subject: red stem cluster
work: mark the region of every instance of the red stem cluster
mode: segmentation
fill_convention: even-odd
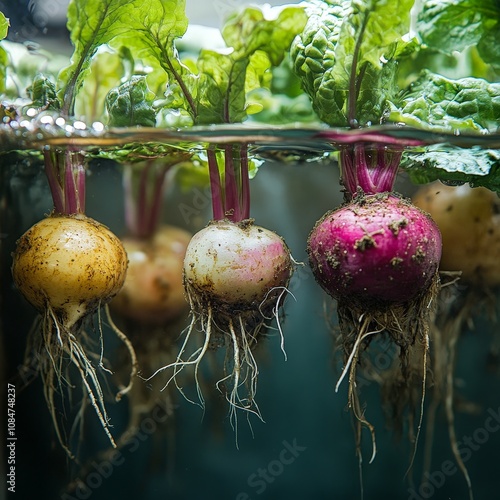
[[[365,194],[373,194],[392,191],[403,151],[402,147],[390,147],[380,144],[370,145],[372,144],[358,143],[353,145],[345,146],[340,149],[340,155],[339,159],[342,181],[349,198],[355,195],[360,188]]]

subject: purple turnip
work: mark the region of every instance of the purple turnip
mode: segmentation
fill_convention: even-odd
[[[429,318],[439,286],[438,267],[441,255],[441,236],[438,228],[429,215],[414,206],[407,200],[391,192],[402,151],[389,151],[380,146],[369,148],[363,143],[341,150],[341,167],[347,202],[336,210],[327,213],[317,222],[308,239],[309,260],[314,276],[323,289],[336,300],[339,320],[340,340],[344,355],[344,368],[336,389],[349,373],[348,401],[358,422],[358,438],[363,425],[371,431],[373,446],[373,459],[375,452],[374,428],[367,420],[359,398],[356,376],[357,364],[363,365],[360,357],[376,334],[386,334],[399,348],[398,374],[392,378],[393,387],[398,387],[399,401],[393,401],[392,411],[400,414],[400,406],[414,408],[415,374],[423,374],[419,379],[424,395],[427,366]]]

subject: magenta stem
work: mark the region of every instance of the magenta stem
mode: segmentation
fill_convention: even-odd
[[[241,221],[241,213],[238,184],[238,177],[234,166],[233,151],[233,145],[227,145],[224,147],[225,163],[225,217],[236,222]]]
[[[62,151],[56,151],[44,150],[45,170],[52,196],[55,210],[59,213],[68,215],[77,214],[83,214],[85,211],[85,190],[86,180],[85,159],[83,155],[79,152],[67,149]]]
[[[241,180],[241,219],[248,219],[250,216],[250,183],[249,176],[248,153],[248,144],[242,144],[240,151],[240,158]]]
[[[403,147],[393,147],[389,148],[380,144],[374,145],[362,143],[358,143],[354,145],[343,147],[340,151],[339,161],[341,172],[342,181],[347,193],[347,198],[350,199],[358,190],[362,190],[366,194],[373,194],[392,191],[398,170],[403,151]]]
[[[352,148],[344,147],[340,149],[339,156],[339,165],[341,172],[341,177],[342,183],[346,191],[349,195],[353,195],[357,190],[357,182],[356,171],[353,160]]]
[[[55,210],[59,213],[64,213],[64,193],[63,186],[59,178],[59,169],[57,163],[57,157],[49,150],[47,149],[43,152],[45,164],[45,171],[52,197]]]
[[[225,215],[224,213],[223,196],[220,177],[217,160],[216,152],[213,146],[210,146],[207,150],[207,154],[209,171],[209,175],[211,192],[213,216],[213,220],[220,220],[224,219]]]
[[[224,188],[222,188],[220,175],[218,166],[215,146],[210,146],[207,151],[212,199],[213,215],[214,220],[228,219],[234,222],[239,222],[250,217],[250,188],[249,175],[248,144],[238,145],[228,144],[223,147],[224,155]]]
[[[171,168],[191,155],[182,153],[171,158],[149,160],[141,163],[125,163],[123,174],[123,183],[125,199],[125,220],[128,233],[136,239],[148,239],[154,234],[158,227],[162,210],[167,174]]]

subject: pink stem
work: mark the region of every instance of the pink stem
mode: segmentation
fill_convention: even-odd
[[[210,146],[207,150],[210,183],[212,203],[213,217],[214,220],[223,220],[225,215],[224,212],[223,197],[221,183],[216,154],[214,147]]]
[[[241,184],[241,219],[248,219],[250,216],[250,182],[249,178],[248,155],[248,145],[242,143],[240,153]]]
[[[374,146],[369,144],[362,143],[358,143],[353,146],[346,146],[341,149],[339,161],[341,170],[343,184],[346,189],[349,200],[359,189],[368,194],[373,194],[392,191],[398,170],[403,151],[403,147],[396,147],[388,149],[385,145],[378,144]]]
[[[68,215],[75,214],[80,214],[85,212],[85,185],[86,181],[85,162],[84,156],[79,152],[70,150],[58,151],[52,151],[48,150],[44,151],[45,163],[45,169],[52,195],[55,210],[59,213]]]
[[[64,213],[64,191],[62,185],[59,180],[59,171],[57,163],[58,158],[54,153],[54,159],[52,152],[47,149],[43,151],[45,163],[45,171],[48,181],[52,197],[55,210],[59,213]],[[55,158],[56,163],[53,162]]]
[[[229,219],[237,222],[241,220],[241,214],[238,191],[238,182],[233,159],[233,145],[226,145],[224,149],[225,155],[225,204],[225,216]]]
[[[349,200],[351,196],[356,193],[357,189],[357,183],[356,170],[353,163],[353,159],[352,148],[348,147],[341,147],[339,155],[339,167],[340,165],[342,183],[345,189],[348,195]]]
[[[362,189],[364,193],[369,194],[373,194],[376,192],[376,188],[373,183],[372,178],[370,174],[370,168],[367,162],[365,145],[361,144],[356,144],[354,147],[354,161],[357,180],[358,186]]]

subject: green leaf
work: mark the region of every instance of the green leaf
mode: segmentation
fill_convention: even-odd
[[[500,151],[476,148],[464,149],[441,145],[428,147],[424,152],[405,154],[400,166],[408,172],[413,182],[420,184],[438,180],[450,183],[469,183],[473,186],[483,186],[500,193]]]
[[[6,89],[6,83],[7,69],[9,62],[8,54],[7,53],[4,48],[0,46],[0,94],[4,94]]]
[[[174,146],[162,143],[151,142],[145,143],[131,143],[115,148],[100,148],[95,151],[90,151],[86,154],[93,158],[107,159],[115,161],[119,163],[139,163],[145,160],[150,160],[162,158],[169,162],[183,161],[192,154],[188,145],[185,146],[179,145]]]
[[[88,73],[76,98],[75,105],[75,115],[89,123],[96,121],[104,121],[105,100],[106,96],[111,89],[119,85],[125,70],[123,62],[124,60],[119,53],[107,51],[98,51],[92,60],[89,73]]]
[[[172,99],[172,94],[176,93],[175,101],[185,110],[192,114],[196,113],[192,96],[195,92],[196,76],[178,58],[175,46],[175,40],[183,36],[187,29],[188,21],[185,12],[185,0],[133,0],[128,2],[128,12],[123,22],[126,28],[109,43],[114,47],[127,47],[135,59],[152,70],[148,75],[148,84],[158,96],[162,88],[164,92],[168,81],[169,87],[167,91]]]
[[[17,43],[7,40],[3,40],[0,49],[1,58],[0,67],[3,63],[4,74],[7,76],[6,85],[3,91],[5,98],[14,100],[18,98],[26,99],[30,99],[27,89],[31,86],[36,76],[42,73],[48,78],[55,82],[61,67],[67,64],[68,60],[66,56],[51,53],[43,49],[37,44],[33,42],[25,43]]]
[[[478,78],[464,78],[456,80],[452,80],[436,74],[425,71],[409,88],[400,101],[393,105],[388,116],[389,120],[395,122],[402,122],[415,127],[441,131],[452,131],[456,132],[465,131],[471,132],[478,131],[485,132],[497,130],[499,126],[500,108],[500,83],[489,83],[485,80]]]
[[[414,0],[381,0],[321,1],[315,0],[309,10],[309,20],[303,32],[293,43],[291,53],[295,71],[302,80],[305,91],[310,95],[315,110],[323,121],[333,126],[349,126],[356,122],[363,125],[381,122],[386,101],[396,93],[396,65],[393,61],[416,49],[415,42],[406,38],[410,25],[410,11]]]
[[[68,8],[68,27],[74,47],[74,51],[70,66],[60,73],[60,82],[64,113],[73,115],[74,111],[74,100],[90,67],[91,60],[99,46],[113,42],[119,47],[123,45],[128,46],[133,53],[147,57],[152,53],[156,56],[173,53],[172,39],[183,34],[187,26],[187,20],[184,13],[184,0],[72,0]]]
[[[247,101],[247,94],[254,90],[270,84],[271,75],[270,67],[281,63],[294,37],[303,27],[307,19],[302,8],[290,7],[276,9],[271,12],[277,14],[273,17],[266,17],[263,11],[257,8],[250,7],[229,17],[222,31],[222,35],[229,48],[222,50],[201,50],[196,63],[196,73],[189,72],[187,65],[183,65],[184,71],[176,75],[173,70],[166,69],[171,75],[171,80],[176,80],[176,85],[170,85],[169,92],[170,104],[180,104],[179,96],[183,96],[184,102],[189,101],[189,106],[184,105],[182,109],[189,111],[196,125],[242,122],[248,115],[262,109],[258,103]]]
[[[109,118],[108,125],[118,127],[143,126],[154,127],[156,122],[156,114],[152,106],[155,96],[149,89],[146,82],[146,76],[133,76],[130,80],[111,90],[106,97],[105,103]]]
[[[500,68],[500,3],[495,0],[425,0],[421,11],[418,16],[417,29],[424,43],[443,52],[450,54],[456,51],[462,51],[468,47],[476,45],[480,54],[484,61]]]
[[[35,77],[31,86],[26,89],[32,101],[28,108],[36,108],[38,112],[42,110],[60,110],[60,103],[58,99],[55,83],[46,76],[42,74],[35,75]]]
[[[8,61],[8,57],[7,53],[4,48],[0,46],[0,94],[3,94],[5,92],[6,84],[6,80]],[[0,11],[0,40],[2,40],[7,36],[9,25],[9,20]]]
[[[409,32],[410,24],[410,11],[415,0],[352,0],[353,12],[349,20],[343,24],[343,32],[340,37],[339,52],[344,44],[351,49],[353,40],[349,38],[353,35],[356,43],[360,43],[358,65],[360,69],[366,61],[376,68],[382,68],[385,60],[393,59],[395,51],[399,50],[398,45],[407,45],[401,38]],[[353,51],[349,49],[347,53],[352,55]]]
[[[275,18],[267,17],[261,9],[249,7],[240,13],[234,14],[228,18],[222,30],[222,35],[227,45],[234,49],[233,60],[244,59],[259,50],[264,51],[268,56],[273,66],[279,65],[287,52],[293,39],[304,27],[307,19],[303,8],[299,7],[288,6],[288,7],[274,9],[278,13]]]
[[[7,37],[8,31],[9,25],[10,27],[9,19],[5,17],[5,16],[1,11],[0,13],[0,40],[1,40]]]

